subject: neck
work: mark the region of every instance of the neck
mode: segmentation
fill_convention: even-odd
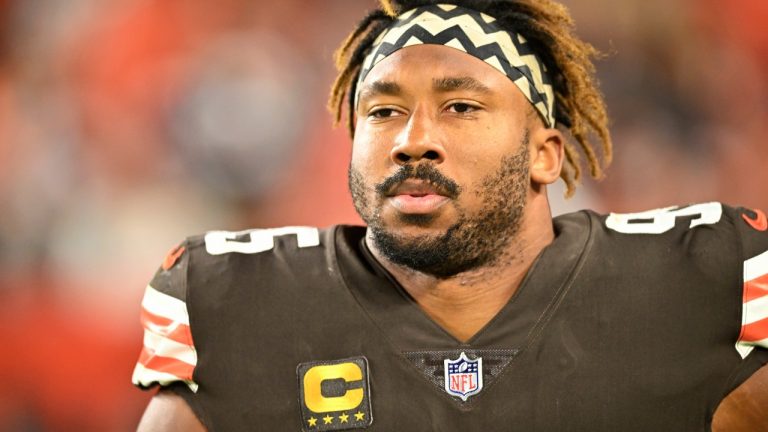
[[[516,292],[531,266],[544,247],[553,242],[554,236],[548,204],[545,200],[543,209],[529,201],[520,229],[515,237],[509,239],[499,254],[499,258],[484,266],[446,278],[438,278],[391,262],[377,249],[369,232],[365,241],[375,257],[394,277],[411,296],[428,316],[459,341],[466,342],[484,327],[509,301]]]

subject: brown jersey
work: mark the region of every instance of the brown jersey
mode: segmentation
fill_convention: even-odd
[[[143,305],[144,347],[133,378],[140,387],[167,386],[182,396],[210,431],[295,430],[316,431],[358,429],[386,431],[707,431],[716,407],[727,394],[768,361],[768,229],[763,213],[709,203],[627,215],[580,212],[554,218],[556,240],[542,251],[511,301],[467,343],[459,342],[424,314],[403,288],[373,258],[363,243],[365,228],[340,226],[325,230],[303,227],[212,233],[189,239],[171,254],[149,285]]]

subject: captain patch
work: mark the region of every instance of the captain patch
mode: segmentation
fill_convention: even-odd
[[[303,431],[327,431],[365,428],[372,424],[372,417],[367,359],[361,356],[347,359],[302,363],[298,365],[297,371],[302,419]]]

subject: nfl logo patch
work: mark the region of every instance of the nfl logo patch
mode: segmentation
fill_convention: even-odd
[[[466,402],[469,396],[475,395],[481,391],[483,386],[482,357],[471,361],[463,351],[456,360],[444,359],[445,389],[450,395],[459,397]]]

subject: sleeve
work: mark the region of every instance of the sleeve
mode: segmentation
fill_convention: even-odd
[[[183,383],[195,393],[197,385],[193,380],[193,372],[197,363],[197,355],[190,329],[189,315],[186,303],[187,280],[186,279],[189,257],[186,244],[181,244],[170,251],[147,287],[141,305],[141,322],[143,329],[143,346],[134,370],[132,378],[133,384],[143,389],[148,389],[157,385],[166,386],[177,383]]]
[[[742,245],[743,269],[742,325],[736,348],[740,355],[745,358],[756,348],[768,349],[768,219],[763,211],[740,208],[736,210],[735,222]]]

